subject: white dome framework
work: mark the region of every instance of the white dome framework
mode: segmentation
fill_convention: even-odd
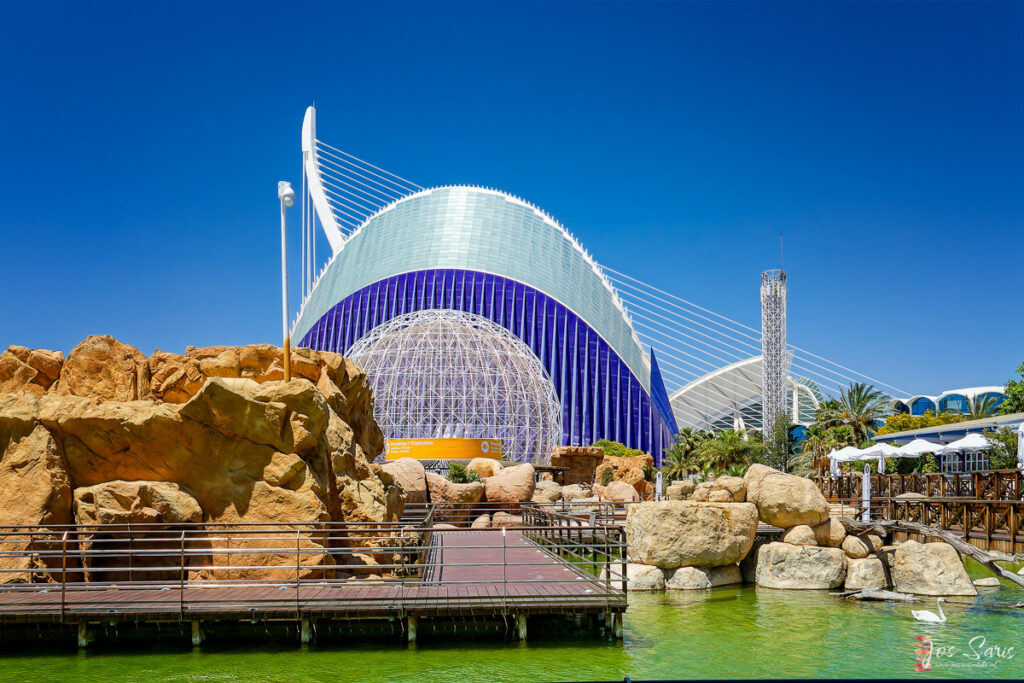
[[[365,370],[374,391],[375,417],[386,438],[487,438],[503,440],[504,460],[546,462],[553,447],[560,443],[562,433],[561,412],[555,389],[540,362],[527,345],[504,328],[480,316],[451,309],[430,309],[399,316],[373,329],[355,343],[347,355]]]

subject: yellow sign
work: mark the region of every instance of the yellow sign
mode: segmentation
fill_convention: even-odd
[[[423,439],[386,439],[384,450],[386,460],[394,460],[405,457],[428,460],[467,459],[482,457],[500,460],[502,456],[502,441],[497,439],[454,438],[427,438]]]

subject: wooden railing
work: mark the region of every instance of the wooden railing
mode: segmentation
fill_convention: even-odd
[[[872,498],[891,498],[908,493],[918,493],[930,498],[965,498],[979,500],[1006,501],[1024,501],[1024,474],[1018,470],[992,470],[966,473],[890,474],[870,475]],[[861,496],[862,475],[857,473],[819,479],[818,484],[826,498],[834,501],[856,499]]]
[[[1024,530],[1021,523],[1024,518],[1024,502],[1018,501],[946,499],[899,500],[889,499],[885,516],[889,519],[915,522],[955,533],[966,540],[987,550],[997,549],[1012,554],[1024,552]]]

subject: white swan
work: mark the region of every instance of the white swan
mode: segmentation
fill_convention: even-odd
[[[937,599],[937,608],[939,613],[937,616],[935,613],[925,610],[912,610],[912,614],[915,620],[919,621],[935,623],[943,623],[947,621],[947,619],[942,609],[941,604],[945,602],[945,598],[941,597]]]

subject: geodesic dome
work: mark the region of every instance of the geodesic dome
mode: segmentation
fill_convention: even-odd
[[[546,462],[553,447],[560,443],[562,431],[560,407],[553,385],[540,362],[527,345],[504,328],[480,316],[456,310],[430,309],[398,316],[373,329],[355,343],[347,355],[365,370],[374,392],[374,415],[386,438],[481,438],[502,439],[505,460]]]

